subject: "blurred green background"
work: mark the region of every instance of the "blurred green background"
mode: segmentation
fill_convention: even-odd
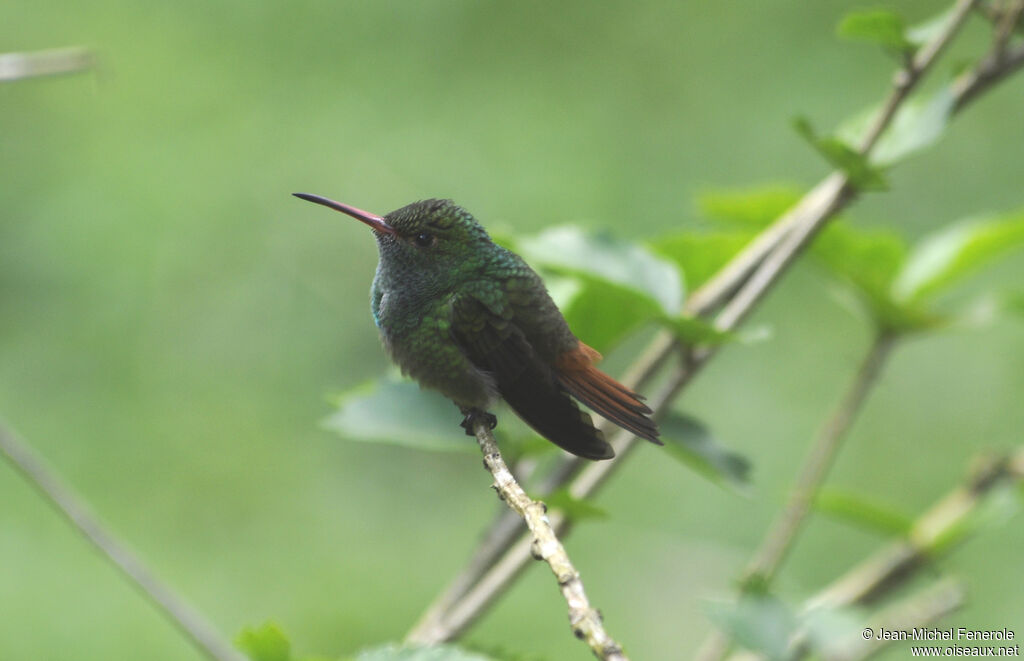
[[[693,195],[707,188],[784,181],[813,185],[826,168],[790,129],[789,118],[803,113],[825,128],[877,101],[886,90],[893,64],[872,47],[837,42],[833,29],[850,2],[777,0],[754,3],[204,2],[153,3],[10,0],[0,5],[0,52],[85,44],[99,53],[94,73],[0,85],[0,415],[26,437],[145,559],[228,634],[272,618],[289,633],[298,652],[339,655],[401,635],[469,553],[496,505],[477,458],[345,442],[318,427],[330,409],[326,395],[378,375],[386,366],[367,307],[376,250],[365,227],[289,197],[294,190],[321,193],[381,213],[423,197],[453,197],[490,226],[523,233],[573,221],[639,239],[694,224]],[[867,327],[835,301],[821,272],[801,265],[760,309],[754,321],[774,326],[772,342],[725,350],[679,402],[755,463],[753,499],[718,489],[646,446],[597,499],[612,518],[579,527],[568,545],[611,629],[638,660],[687,657],[709,629],[700,600],[724,593],[777,510],[800,456],[867,345]],[[855,429],[830,482],[918,512],[949,489],[978,451],[1020,443],[1024,427],[1022,326],[1005,320],[981,331],[945,333],[900,349]],[[5,465],[0,470],[0,653],[2,659],[198,659],[198,655]],[[1021,207],[1024,80],[1014,79],[959,117],[942,143],[893,171],[891,192],[864,197],[852,212],[863,225],[890,223],[911,238],[971,213]],[[973,540],[942,565],[971,579],[971,602],[949,625],[1011,628],[1024,622],[1024,530],[1018,523]],[[588,657],[566,628],[563,604],[545,571],[534,568],[467,639],[555,659]],[[818,517],[809,527],[779,582],[784,597],[803,597],[878,546],[880,539]],[[972,287],[1022,282],[1024,267],[1019,257],[974,279]],[[987,29],[976,20],[939,70],[984,46]],[[910,20],[924,19],[945,3],[899,2]]]

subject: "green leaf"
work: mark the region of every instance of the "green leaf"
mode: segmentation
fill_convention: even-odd
[[[291,655],[290,642],[278,626],[270,621],[257,628],[244,628],[237,637],[235,642],[236,646],[248,655],[252,661],[291,661]]]
[[[684,286],[679,270],[671,263],[657,256],[641,245],[617,239],[605,233],[587,233],[574,225],[548,229],[535,237],[524,238],[519,241],[520,252],[530,262],[559,272],[607,281],[642,293],[657,302],[666,314],[676,314],[681,309],[684,295]]]
[[[550,494],[544,498],[544,502],[551,508],[561,510],[571,521],[578,521],[586,519],[603,519],[608,517],[607,511],[588,501],[574,498],[567,489],[563,488]]]
[[[887,230],[871,230],[857,229],[842,221],[836,221],[821,233],[812,246],[812,255],[851,289],[860,308],[875,325],[884,330],[896,332],[919,331],[935,327],[945,322],[945,318],[915,303],[896,300],[892,295],[892,284],[906,261],[907,247],[902,238]]]
[[[1004,253],[1024,245],[1024,211],[1010,215],[980,220],[966,221],[944,229],[926,238],[915,247],[895,281],[893,291],[896,298],[906,301],[921,300],[961,280],[973,270],[993,261]]]
[[[651,248],[659,254],[673,261],[684,274],[689,287],[695,288],[705,283],[746,246],[754,235],[749,231],[732,231],[728,232],[698,233],[688,232],[669,235],[651,242]]]
[[[415,383],[387,378],[381,378],[342,394],[337,401],[338,409],[324,421],[323,426],[350,440],[396,444],[425,450],[458,451],[476,451],[476,446],[458,425],[461,417],[454,405],[440,394],[430,390],[422,390]]]
[[[861,528],[887,536],[904,535],[912,528],[912,518],[888,506],[877,503],[856,494],[830,489],[822,489],[817,495],[814,506],[818,511]]]
[[[903,105],[880,137],[870,154],[870,162],[875,165],[888,166],[937,142],[943,135],[951,117],[955,98],[951,86],[945,86],[926,99],[919,98]],[[837,131],[837,137],[849,144],[859,144],[879,113],[881,106],[874,106],[843,123]]]
[[[819,653],[815,657],[823,659],[833,659],[842,658],[847,651],[850,632],[860,631],[862,627],[863,617],[850,608],[835,608],[818,606],[806,611],[801,612],[799,616],[801,627],[806,633],[812,648]]]
[[[882,168],[871,164],[865,156],[859,153],[837,137],[826,136],[822,137],[817,136],[809,121],[803,117],[797,117],[793,123],[795,130],[834,167],[844,172],[853,186],[863,190],[886,190],[888,185]]]
[[[799,201],[801,194],[798,188],[785,185],[765,185],[749,188],[712,190],[701,193],[698,197],[698,208],[704,215],[713,220],[739,228],[755,231],[767,226]]]
[[[1020,512],[1022,505],[1022,485],[1007,481],[988,490],[978,505],[965,511],[946,528],[938,531],[925,530],[921,531],[913,530],[910,538],[918,543],[926,542],[926,552],[938,554],[949,550],[965,539],[984,531],[1000,527]]]
[[[812,245],[811,254],[854,292],[857,301],[870,320],[882,329],[900,332],[928,329],[937,325],[943,320],[935,314],[915,304],[895,300],[892,295],[892,284],[906,261],[907,247],[901,236],[887,230],[871,230],[857,229],[842,221],[836,221],[820,233]]]
[[[705,602],[705,611],[711,620],[730,638],[740,645],[752,651],[757,652],[772,660],[781,660],[789,658],[789,641],[796,632],[798,625],[798,619],[788,606],[775,597],[767,594],[746,594],[735,604],[719,602]]]
[[[739,339],[739,335],[735,332],[718,329],[714,325],[703,319],[695,317],[680,316],[672,318],[662,318],[662,322],[669,328],[682,343],[692,346],[701,345],[720,345]]]
[[[901,54],[914,51],[914,44],[907,38],[905,22],[901,16],[891,11],[879,9],[852,12],[843,17],[837,28],[837,36],[852,41],[858,41],[878,44],[887,49]]]
[[[706,426],[692,417],[672,413],[659,423],[661,434],[667,452],[716,484],[737,487],[744,487],[749,481],[750,462],[744,457],[722,446],[712,435]]]
[[[603,280],[582,277],[580,290],[562,310],[575,335],[600,352],[606,353],[629,334],[647,322],[664,314],[658,303],[633,289]]]
[[[351,661],[495,661],[492,657],[485,656],[450,645],[424,646],[401,646],[394,643],[361,651]]]
[[[1004,295],[1002,303],[1002,307],[1007,310],[1014,312],[1020,315],[1024,315],[1024,291],[1019,291],[1015,292],[1010,292]]]

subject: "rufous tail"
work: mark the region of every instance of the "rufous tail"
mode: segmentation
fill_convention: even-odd
[[[559,381],[571,394],[601,416],[640,437],[660,445],[657,425],[650,419],[651,409],[643,403],[642,397],[594,366],[602,358],[599,352],[581,342],[576,349],[563,353],[558,359],[556,365]]]

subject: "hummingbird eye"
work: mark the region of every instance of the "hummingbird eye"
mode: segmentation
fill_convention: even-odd
[[[417,235],[414,240],[417,245],[421,247],[426,247],[431,246],[435,242],[435,238],[432,234],[424,232]]]

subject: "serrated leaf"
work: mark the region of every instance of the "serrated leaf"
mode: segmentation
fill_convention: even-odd
[[[588,501],[574,498],[567,489],[563,488],[552,493],[544,498],[544,502],[551,508],[561,510],[571,521],[578,521],[586,519],[603,519],[608,517],[607,511]]]
[[[951,86],[946,86],[924,99],[916,99],[902,106],[874,146],[869,157],[871,164],[888,166],[915,152],[919,151],[937,142],[943,135],[951,117],[955,99]],[[846,121],[837,130],[836,135],[847,144],[859,144],[867,130],[874,122],[881,107],[876,105]]]
[[[765,594],[743,595],[738,602],[734,604],[719,602],[705,602],[705,611],[711,620],[730,638],[740,645],[752,651],[759,653],[772,660],[781,660],[789,658],[789,641],[796,632],[799,623],[797,618],[790,608],[773,596]]]
[[[630,333],[651,320],[663,315],[662,308],[653,300],[633,289],[603,280],[584,277],[580,279],[582,287],[562,311],[575,335],[587,344],[605,354]]]
[[[906,53],[914,50],[914,44],[905,36],[906,28],[904,20],[901,16],[891,11],[882,9],[872,9],[852,12],[844,16],[837,27],[837,36],[848,40],[875,43],[891,51],[899,53]]]
[[[814,506],[820,512],[863,529],[886,536],[905,535],[911,528],[913,519],[889,506],[872,501],[859,495],[832,489],[824,489],[818,492]]]
[[[256,628],[244,628],[237,637],[235,643],[237,647],[247,654],[252,661],[291,661],[291,655],[290,642],[280,628],[272,622],[268,622]]]
[[[834,167],[842,171],[854,187],[864,190],[885,190],[888,186],[883,169],[870,163],[868,159],[837,137],[825,136],[818,136],[809,121],[803,117],[797,117],[793,123],[794,129],[824,158]]]
[[[388,644],[382,646],[364,650],[353,657],[351,661],[495,661],[492,657],[469,651],[450,645],[422,646],[403,646],[395,644]]]
[[[765,185],[742,189],[710,190],[699,194],[697,203],[700,211],[709,218],[724,224],[755,231],[767,226],[799,201],[801,194],[797,187],[782,185]]]
[[[728,232],[694,233],[690,232],[668,235],[651,242],[651,248],[659,254],[673,261],[683,273],[690,288],[699,287],[707,281],[746,246],[754,235],[749,231],[732,231]]]
[[[659,422],[660,436],[667,452],[716,484],[743,487],[749,482],[750,462],[743,456],[726,448],[719,443],[704,424],[694,418],[672,412],[667,418]]]
[[[658,302],[665,313],[672,314],[678,313],[683,303],[684,287],[680,272],[671,262],[657,256],[641,245],[615,238],[607,234],[587,233],[574,225],[548,229],[535,237],[524,238],[519,241],[521,253],[530,263],[565,273],[603,280],[641,293]]]
[[[977,268],[993,261],[1004,253],[1024,245],[1024,213],[981,220],[966,221],[944,229],[924,239],[912,251],[893,285],[893,293],[896,298],[907,301],[921,300],[957,282]]]
[[[425,450],[444,451],[476,451],[476,446],[458,426],[462,416],[453,404],[437,392],[422,389],[410,381],[400,381],[385,377],[363,385],[339,396],[337,411],[324,420],[323,426],[350,440],[401,445]]]

